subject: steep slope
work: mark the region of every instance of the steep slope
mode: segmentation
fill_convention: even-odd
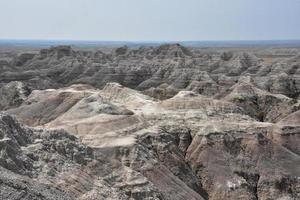
[[[55,89],[41,90],[34,90],[23,103],[19,107],[8,110],[7,112],[14,115],[17,115],[19,120],[25,124],[33,126],[42,125],[49,122],[53,120],[68,110],[80,100],[86,96],[91,94],[95,92],[92,87],[87,86],[83,85],[75,85],[75,86],[65,89],[64,88],[56,90]]]
[[[35,130],[24,127],[17,122],[10,116],[1,114],[0,119],[1,157],[0,155],[1,185],[1,190],[0,195],[1,199],[73,199],[78,195],[70,190],[72,185],[76,187],[76,179],[78,180],[83,169],[87,164],[93,160],[93,154],[92,150],[77,142],[74,136],[72,136],[63,131],[51,131]],[[68,187],[64,189],[58,185],[63,183],[68,172],[73,172],[74,180]]]
[[[1,190],[0,195],[3,199],[29,199],[33,198],[58,199],[127,199],[131,198],[136,199],[183,199],[188,198],[201,200],[201,190],[193,185],[198,182],[191,170],[185,162],[179,149],[176,144],[176,137],[169,135],[158,135],[154,133],[146,133],[138,139],[138,142],[130,146],[124,146],[116,148],[103,148],[92,149],[83,145],[73,136],[61,130],[49,131],[25,128],[8,115],[0,115],[1,144],[2,143],[0,162],[1,178],[0,187],[6,190]],[[177,166],[176,162],[186,168],[184,171],[178,171],[175,173],[171,166]],[[162,156],[164,154],[170,157],[168,163],[155,152],[160,151]],[[157,147],[147,152],[149,146],[157,145]],[[153,179],[159,171],[163,176]],[[164,150],[160,149],[162,145],[166,146]],[[163,141],[167,136],[169,142]],[[170,196],[171,191],[176,192]],[[171,184],[167,187],[166,183]],[[152,144],[149,143],[149,138]]]
[[[6,110],[10,108],[18,107],[20,105],[25,101],[27,97],[30,93],[31,92],[29,88],[25,86],[22,82],[15,81],[7,84],[0,88],[0,110]]]
[[[266,91],[261,90],[254,86],[251,82],[251,77],[241,77],[238,83],[230,88],[231,92],[223,98],[228,101],[232,102],[244,108],[247,112],[247,114],[255,118],[260,121],[264,121],[275,122],[281,119],[291,113],[299,109],[300,102],[295,99],[290,98],[280,94],[273,94]]]

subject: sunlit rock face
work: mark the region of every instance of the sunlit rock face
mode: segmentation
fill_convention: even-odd
[[[278,54],[266,50],[243,52],[239,51],[203,50],[187,48],[177,44],[169,44],[156,47],[143,47],[135,49],[123,47],[104,52],[75,50],[68,46],[55,47],[43,50],[35,54],[22,54],[0,62],[0,110],[0,199],[77,199],[81,200],[110,199],[165,199],[170,200],[201,199],[250,199],[300,199],[300,160],[299,69],[299,56],[292,55],[288,58],[270,59],[269,53],[274,58]]]

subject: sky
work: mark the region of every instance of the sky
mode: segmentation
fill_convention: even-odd
[[[31,39],[56,40],[124,41],[194,41],[227,40],[287,40],[300,39],[300,0],[0,0],[0,39]]]

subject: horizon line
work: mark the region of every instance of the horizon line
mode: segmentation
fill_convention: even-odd
[[[12,38],[0,38],[0,41],[48,41],[58,41],[65,42],[63,41],[72,42],[119,42],[138,43],[163,43],[165,42],[170,43],[193,42],[258,42],[279,41],[289,41],[291,42],[296,41],[300,41],[300,37],[299,39],[241,39],[233,40],[235,39],[223,40],[96,40],[76,39],[37,39],[39,38],[34,39],[30,39]]]

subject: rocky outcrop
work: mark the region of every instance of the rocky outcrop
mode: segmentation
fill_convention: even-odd
[[[49,122],[53,120],[68,110],[80,100],[86,96],[84,90],[79,91],[74,93],[73,90],[68,91],[62,89],[57,91],[49,89],[51,90],[38,91],[40,90],[34,90],[26,100],[23,104],[16,108],[11,109],[6,112],[11,113],[9,114],[17,115],[19,120],[25,124],[33,126],[42,125]]]
[[[15,81],[7,84],[0,88],[0,110],[8,110],[6,109],[17,107],[21,105],[26,99],[31,92],[31,90],[21,82]]]
[[[72,136],[63,131],[54,131],[32,130],[21,125],[11,117],[7,115],[0,114],[0,149],[1,153],[0,160],[0,171],[1,169],[0,184],[1,190],[0,195],[1,199],[62,199],[73,199],[71,194],[54,185],[55,181],[59,176],[68,171],[70,172],[85,165],[93,160],[93,151],[85,146],[78,143],[74,136]]]
[[[259,89],[252,84],[250,80],[250,77],[246,78],[241,78],[239,82],[230,88],[231,92],[225,97],[225,99],[236,104],[241,107],[242,107],[246,110],[247,114],[255,118],[260,121],[266,121],[275,122],[283,118],[289,114],[299,109],[300,102],[295,99],[292,99],[280,94],[273,94],[263,90]]]
[[[282,198],[291,199],[295,199],[299,198],[299,182],[298,177],[300,172],[297,166],[300,161],[299,155],[278,144],[278,141],[284,140],[288,137],[299,140],[299,134],[292,136],[286,136],[284,132],[282,133],[273,132],[267,124],[247,124],[248,128],[232,125],[226,128],[221,126],[216,125],[214,129],[208,129],[208,127],[197,133],[188,149],[186,158],[201,181],[204,189],[209,195],[209,199],[278,199]],[[292,149],[298,145],[289,143]],[[278,138],[276,141],[272,137]]]

